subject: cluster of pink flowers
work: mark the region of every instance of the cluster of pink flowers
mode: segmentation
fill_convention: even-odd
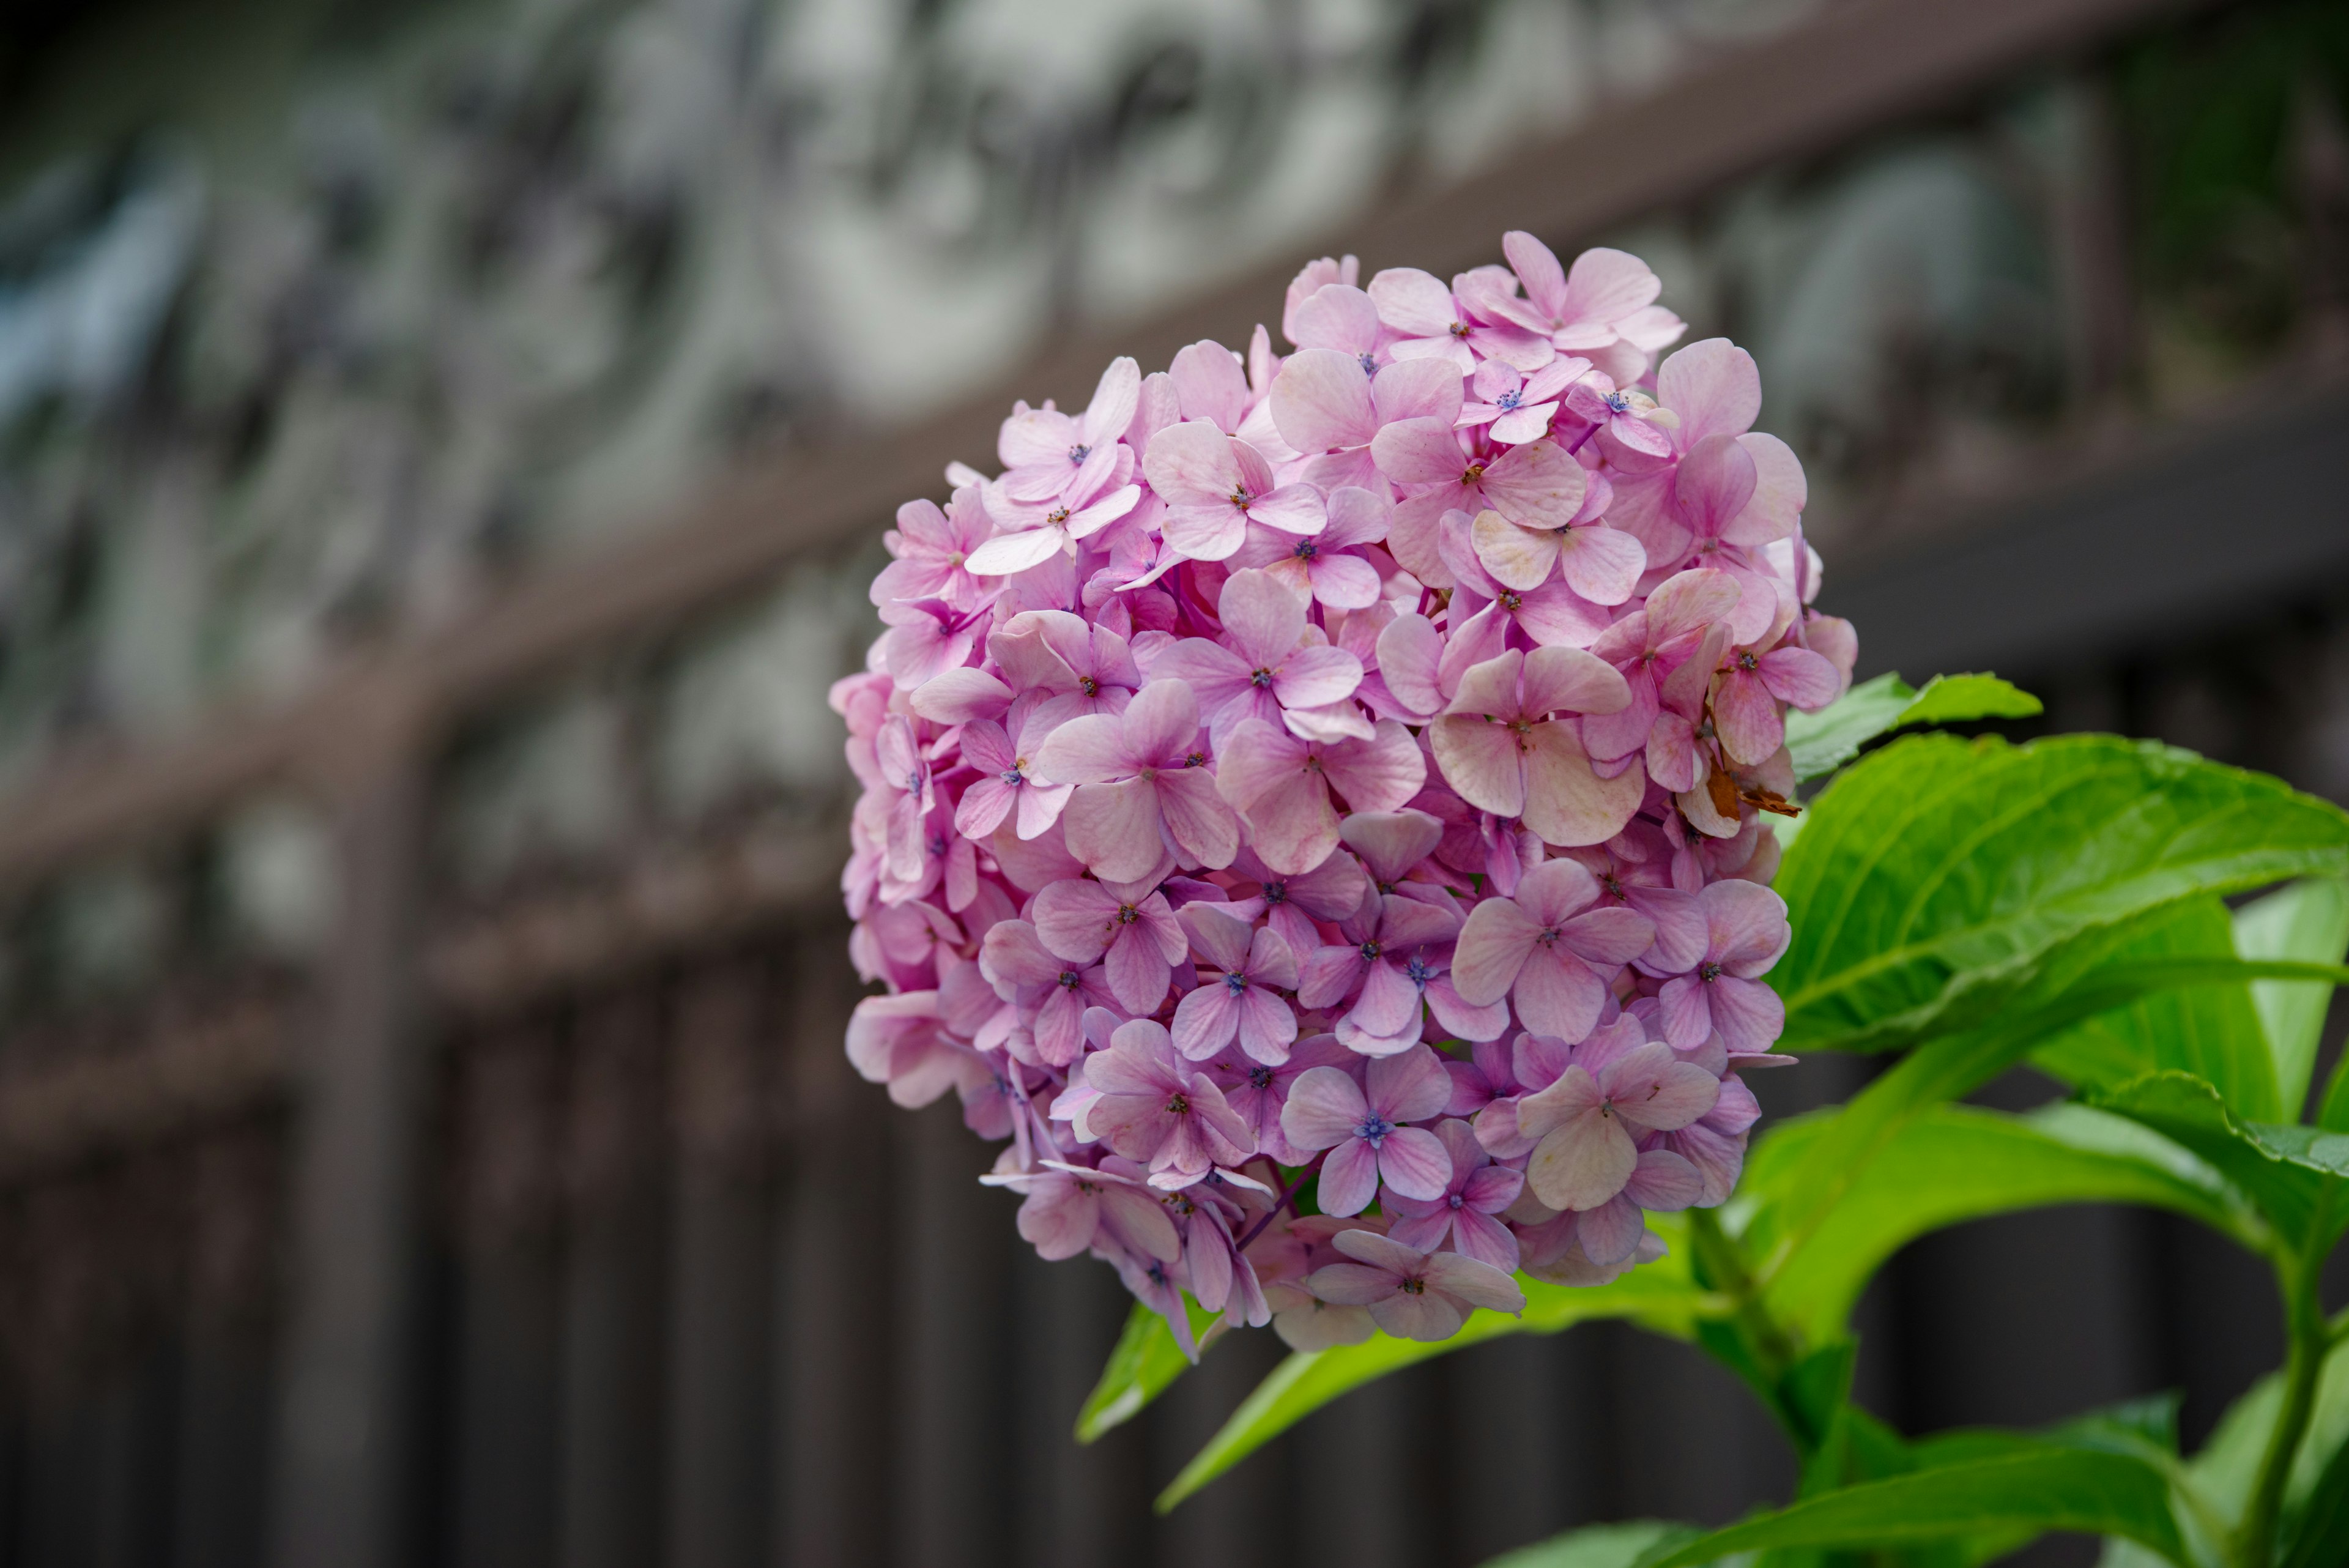
[[[1154,375],[1117,359],[1081,414],[1019,404],[1001,428],[999,475],[950,468],[951,499],[904,505],[873,596],[887,629],[833,696],[862,789],[844,885],[859,972],[886,987],[857,1008],[847,1046],[856,1068],[909,1107],[957,1092],[974,1132],[1007,1141],[990,1180],[1023,1194],[1019,1230],[1046,1257],[1102,1256],[1193,1350],[1184,1298],[1310,1349],[1387,1334],[1442,1339],[1474,1309],[1520,1310],[1516,1280],[1602,1283],[1660,1251],[1644,1216],[1725,1199],[1759,1109],[1739,1070],[1771,1064],[1783,1011],[1763,977],[1789,942],[1768,814],[1789,809],[1784,711],[1825,707],[1847,687],[1857,645],[1848,625],[1811,609],[1819,566],[1800,535],[1805,475],[1785,443],[1752,431],[1761,390],[1752,357],[1722,339],[1651,359],[1682,333],[1640,259],[1597,248],[1567,267],[1530,234],[1510,234],[1498,265],[1453,278],[1319,260],[1289,286],[1281,357],[1259,326],[1245,356],[1204,341]]]

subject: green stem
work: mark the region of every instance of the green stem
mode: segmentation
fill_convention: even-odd
[[[1762,1368],[1774,1380],[1784,1377],[1799,1358],[1799,1352],[1790,1333],[1772,1316],[1763,1300],[1760,1286],[1738,1243],[1726,1234],[1711,1209],[1690,1210],[1691,1243],[1715,1289],[1731,1301],[1736,1322],[1745,1334]]]
[[[2315,1397],[2333,1334],[2319,1298],[2320,1257],[2296,1252],[2279,1261],[2276,1272],[2284,1300],[2288,1347],[2282,1401],[2235,1541],[2233,1556],[2237,1568],[2270,1568],[2274,1559],[2279,1517],[2293,1462],[2311,1421]],[[2321,1201],[2312,1234],[2327,1232],[2329,1202]]]

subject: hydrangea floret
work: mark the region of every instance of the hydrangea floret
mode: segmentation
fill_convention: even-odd
[[[1726,1199],[1759,1110],[1740,1073],[1773,1064],[1783,1012],[1764,977],[1790,941],[1770,816],[1790,811],[1785,711],[1821,709],[1847,689],[1857,649],[1850,627],[1813,609],[1821,565],[1802,538],[1803,471],[1783,441],[1754,431],[1761,383],[1749,354],[1717,338],[1656,358],[1684,332],[1638,257],[1594,248],[1566,266],[1536,237],[1508,234],[1506,261],[1453,277],[1321,259],[1289,286],[1280,356],[1261,326],[1243,354],[1203,341],[1153,375],[1118,358],[1081,414],[1019,404],[1002,426],[995,476],[955,464],[947,501],[902,506],[872,597],[885,627],[862,671],[833,688],[861,792],[843,882],[857,971],[884,989],[856,1008],[847,1044],[855,1068],[909,1108],[956,1094],[971,1130],[1003,1146],[988,1181],[1022,1194],[1018,1229],[1046,1258],[1102,1257],[1195,1355],[1185,1299],[1310,1349],[1388,1334],[1447,1338],[1473,1310],[1519,1311],[1522,1276],[1568,1286],[1605,1282],[1661,1252],[1646,1216]]]

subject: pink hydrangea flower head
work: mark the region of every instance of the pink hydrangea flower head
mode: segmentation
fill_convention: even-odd
[[[1682,333],[1644,263],[1609,249],[1561,262],[1529,234],[1509,234],[1503,265],[1361,276],[1351,257],[1308,264],[1283,301],[1284,359],[1260,326],[1240,351],[1202,340],[1154,370],[1114,361],[1081,412],[1017,404],[998,436],[998,472],[950,464],[950,495],[905,504],[871,592],[880,627],[861,670],[831,688],[857,792],[842,881],[854,971],[874,986],[847,1029],[854,1067],[907,1107],[956,1096],[971,1131],[1001,1146],[987,1181],[1019,1195],[1019,1230],[1047,1258],[1101,1257],[1195,1357],[1194,1312],[1217,1314],[1206,1336],[1266,1322],[1299,1349],[1456,1332],[1470,1312],[1523,1305],[1507,1272],[1572,1287],[1604,1283],[1661,1254],[1651,1215],[1730,1198],[1759,1108],[1740,1075],[1774,1063],[1783,1010],[1763,978],[1789,941],[1770,818],[1795,789],[1784,714],[1835,701],[1857,662],[1853,628],[1816,608],[1823,565],[1802,535],[1802,467],[1756,421],[1761,380],[1751,357],[1723,339],[1696,343],[1648,368]]]

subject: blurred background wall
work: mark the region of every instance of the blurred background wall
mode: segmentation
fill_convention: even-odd
[[[10,0],[0,41],[0,1564],[1466,1563],[1575,1521],[1657,1512],[1719,1521],[1786,1488],[1790,1461],[1729,1380],[1684,1349],[1610,1327],[1477,1348],[1353,1397],[1164,1521],[1146,1501],[1278,1354],[1268,1334],[1229,1341],[1144,1418],[1085,1451],[1066,1432],[1124,1310],[1107,1270],[1034,1260],[950,1106],[907,1116],[847,1072],[838,1034],[856,994],[835,902],[847,780],[824,685],[862,657],[879,528],[954,457],[984,462],[1011,396],[1082,398],[1107,356],[1245,338],[1301,260],[1334,249],[1445,273],[1489,257],[1504,227],[1643,253],[1697,336],[1733,334],[1766,367],[1764,423],[1803,452],[1831,607],[1860,624],[1863,673],[1996,667],[2049,698],[2045,726],[2152,733],[2349,797],[2349,7],[2302,0],[1225,0],[1192,6],[1015,0]],[[1960,1229],[1901,1257],[1867,1307],[1866,1397],[1905,1428],[2049,1418],[2096,1401],[2178,1388],[2191,1438],[2277,1354],[2266,1284],[2245,1259],[2153,1216],[2070,1209]],[[1762,1085],[1778,1113],[1847,1094],[1868,1064],[1823,1060]]]

